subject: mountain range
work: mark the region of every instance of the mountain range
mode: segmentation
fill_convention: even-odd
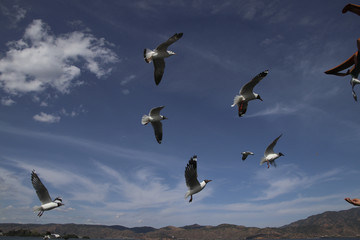
[[[111,226],[101,225],[69,224],[27,224],[5,223],[0,224],[0,230],[4,233],[19,230],[28,230],[32,232],[43,233],[49,232],[53,233],[57,233],[61,235],[74,234],[78,236],[86,236],[92,238],[119,239],[196,239],[200,240],[219,239],[277,239],[284,238],[289,239],[310,238],[333,237],[360,237],[360,208],[352,208],[352,209],[340,211],[330,211],[315,215],[309,217],[280,227],[269,227],[265,228],[247,227],[239,225],[225,224],[221,224],[217,226],[202,226],[197,224],[180,227],[169,226],[157,229],[150,227],[136,227],[132,228],[116,225]]]

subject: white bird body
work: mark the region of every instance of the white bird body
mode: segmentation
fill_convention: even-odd
[[[57,207],[58,207],[58,203],[52,202],[44,204],[43,204],[39,207],[35,206],[37,207],[34,207],[34,210],[37,211],[46,211],[51,210]]]
[[[56,198],[52,201],[47,189],[46,188],[43,184],[38,176],[35,172],[35,170],[33,170],[31,176],[31,181],[34,188],[35,189],[39,199],[42,204],[39,208],[38,206],[33,207],[34,211],[39,211],[38,216],[40,217],[42,216],[44,211],[52,210],[53,209],[61,206],[64,205],[61,198],[59,197]]]
[[[285,155],[280,152],[279,153],[275,153],[273,149],[279,139],[282,135],[282,134],[274,140],[273,141],[266,149],[264,155],[265,156],[261,159],[260,164],[261,165],[266,162],[267,162],[269,169],[270,164],[274,165],[275,168],[276,166],[275,160],[281,156],[283,156]]]
[[[210,180],[203,180],[200,184],[197,178],[197,157],[195,154],[189,161],[185,169],[185,176],[186,184],[188,188],[188,190],[185,195],[185,199],[190,196],[190,198],[189,202],[192,202],[193,198],[192,195],[197,193],[204,189],[208,182],[212,181]]]
[[[238,111],[239,118],[240,117],[246,113],[247,108],[249,100],[250,101],[256,99],[262,100],[259,94],[253,92],[253,88],[268,74],[268,70],[266,70],[255,76],[252,80],[247,83],[240,89],[239,94],[234,97],[233,104],[230,106],[233,107],[237,105],[239,106]]]
[[[146,125],[149,123],[151,123],[153,127],[156,139],[159,144],[161,144],[163,132],[162,129],[162,125],[161,121],[165,119],[167,119],[167,117],[160,115],[160,111],[165,107],[163,106],[159,106],[161,107],[156,107],[151,109],[149,113],[149,115],[143,115],[141,121],[142,125]]]
[[[185,199],[191,195],[195,194],[199,192],[204,188],[205,188],[205,187],[207,183],[206,184],[205,180],[201,182],[200,183],[200,184],[191,189],[188,190],[185,195]]]
[[[172,51],[168,50],[164,51],[160,51],[156,49],[152,50],[148,49],[146,49],[145,58],[146,58],[148,63],[150,63],[155,59],[161,59],[169,57],[176,54]]]

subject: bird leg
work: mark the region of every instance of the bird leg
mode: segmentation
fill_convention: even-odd
[[[189,201],[189,203],[192,202],[193,198],[192,199],[192,194]]]
[[[270,167],[269,162],[267,159],[267,163],[268,169]]]
[[[43,215],[44,211],[39,211],[38,215],[36,216],[41,217]]]

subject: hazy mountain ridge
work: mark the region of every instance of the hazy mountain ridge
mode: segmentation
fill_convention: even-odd
[[[352,209],[335,212],[331,211],[309,217],[278,228],[264,228],[250,227],[228,224],[221,224],[217,226],[203,226],[196,224],[179,227],[168,226],[158,229],[150,227],[139,227],[129,228],[117,225],[110,226],[102,225],[68,224],[11,224],[0,224],[0,229],[5,233],[9,231],[21,229],[35,231],[42,233],[49,232],[61,234],[75,234],[79,236],[88,236],[92,238],[116,238],[149,239],[200,239],[248,239],[279,238],[308,238],[331,237],[360,237],[360,208],[352,208]]]

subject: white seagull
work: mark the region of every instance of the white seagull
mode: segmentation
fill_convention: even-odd
[[[193,198],[192,195],[197,193],[201,191],[205,187],[208,182],[213,181],[211,180],[203,180],[200,184],[197,178],[197,157],[195,154],[189,161],[185,169],[185,176],[186,184],[188,188],[188,191],[186,192],[185,199],[190,196],[191,196],[189,202],[192,202]]]
[[[270,164],[274,165],[275,168],[276,166],[275,160],[281,156],[284,156],[284,154],[280,152],[279,153],[275,153],[273,150],[274,147],[279,139],[282,135],[282,134],[274,140],[266,149],[264,155],[260,163],[261,166],[264,162],[267,162],[268,168],[270,167],[269,163]]]
[[[149,123],[151,123],[153,127],[156,139],[159,144],[161,144],[163,132],[162,129],[162,125],[161,120],[167,119],[167,117],[160,115],[160,111],[165,107],[163,106],[159,106],[161,107],[152,108],[149,113],[149,115],[143,115],[141,121],[142,125],[146,125]]]
[[[352,77],[350,81],[350,85],[352,86],[352,94],[355,101],[357,101],[357,96],[354,90],[355,85],[360,84],[360,80],[356,78],[353,76]]]
[[[172,51],[166,49],[175,42],[180,39],[183,35],[183,33],[176,33],[166,41],[159,45],[156,49],[152,50],[148,49],[149,48],[144,49],[144,58],[147,63],[150,63],[152,60],[154,64],[154,76],[156,85],[158,85],[160,82],[162,78],[164,72],[165,64],[164,58],[170,57],[171,56],[176,54]]]
[[[265,70],[257,75],[250,81],[247,83],[240,89],[239,94],[234,97],[234,99],[233,103],[231,107],[238,105],[238,113],[239,117],[240,117],[246,113],[248,102],[249,101],[256,99],[263,101],[260,96],[259,94],[253,92],[253,88],[268,74],[268,70]]]
[[[254,155],[254,153],[249,151],[246,151],[241,153],[242,155],[242,160],[244,161],[247,157],[249,155]]]
[[[61,197],[57,197],[52,201],[47,189],[46,188],[43,184],[38,176],[35,172],[35,170],[33,170],[31,176],[31,181],[33,186],[42,205],[39,207],[34,207],[34,211],[39,211],[38,216],[40,217],[42,216],[44,211],[46,211],[59,207],[63,205]]]

